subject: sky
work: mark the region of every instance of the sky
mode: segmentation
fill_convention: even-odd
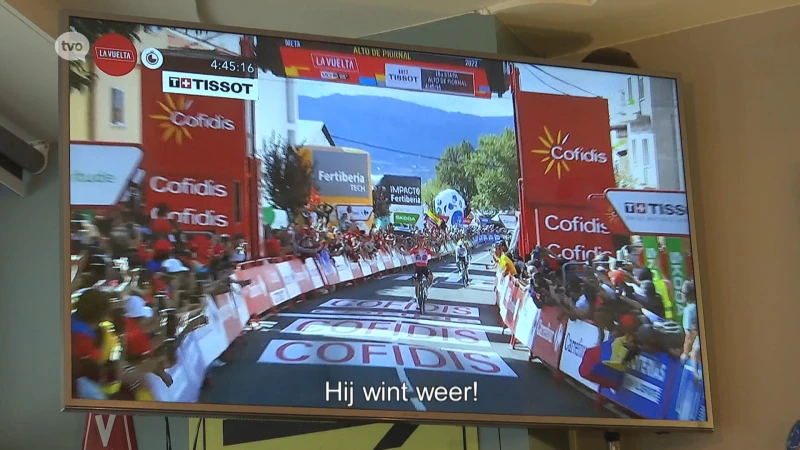
[[[520,83],[523,91],[590,97],[603,97],[613,102],[620,102],[620,91],[627,88],[627,80],[629,75],[616,73],[592,71],[580,69],[520,64]]]
[[[513,107],[511,98],[508,94],[502,98],[493,97],[492,99],[478,98],[444,94],[408,91],[396,89],[307,80],[303,80],[298,86],[297,91],[298,95],[318,98],[338,94],[350,96],[365,95],[385,97],[397,99],[450,112],[455,112],[486,117],[508,117],[513,116]]]

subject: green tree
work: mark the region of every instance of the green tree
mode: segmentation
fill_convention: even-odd
[[[615,161],[614,168],[614,172],[616,187],[630,189],[635,189],[638,185],[637,181],[630,172],[629,170],[625,170],[622,166],[622,164]],[[627,147],[628,145],[628,140],[624,138],[616,141],[616,142],[612,147],[612,152],[615,153],[620,152],[620,157],[627,157],[628,153]]]
[[[387,186],[380,184],[376,184],[373,189],[372,195],[373,205],[373,213],[376,218],[382,218],[387,217],[390,213],[389,209],[390,201],[389,192]]]
[[[520,177],[517,154],[515,133],[510,129],[506,129],[500,134],[484,135],[480,137],[477,149],[472,155],[466,169],[467,174],[474,179],[476,187],[476,193],[471,201],[471,208],[485,214],[493,214],[503,211],[515,210],[519,208],[518,181]]]
[[[108,33],[117,33],[122,35],[135,42],[141,42],[139,35],[141,32],[148,31],[148,27],[138,24],[122,22],[79,18],[73,18],[70,23],[72,31],[78,32],[87,37],[90,45],[94,45],[95,41],[101,36]],[[69,82],[70,88],[80,91],[91,87],[95,76],[91,70],[91,66],[82,61],[71,61],[70,65]]]
[[[433,177],[422,185],[422,200],[424,204],[428,205],[429,208],[433,209],[435,197],[443,190],[448,188],[449,186],[437,178],[439,177]]]
[[[630,172],[626,171],[618,170],[615,166],[614,172],[616,187],[626,189],[636,189],[638,184],[637,181]]]
[[[476,184],[474,179],[466,170],[475,152],[474,146],[467,141],[463,141],[458,145],[448,147],[439,160],[436,165],[436,177],[444,184],[454,189],[462,195],[468,203],[477,192]]]
[[[267,195],[271,204],[278,209],[286,211],[291,223],[296,216],[309,202],[314,184],[311,164],[301,157],[296,148],[281,138],[275,137],[270,142],[262,141],[262,148],[260,154],[264,169],[263,184]]]

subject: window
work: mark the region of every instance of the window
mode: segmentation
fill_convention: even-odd
[[[638,165],[638,163],[637,140],[633,139],[630,140],[631,146],[631,154],[633,162],[634,165]]]
[[[629,105],[634,103],[633,90],[633,79],[632,77],[628,77],[627,94],[628,101]]]
[[[642,150],[643,166],[648,167],[650,164],[650,155],[649,142],[647,139],[643,139],[642,142]]]
[[[111,123],[114,125],[121,126],[125,124],[124,115],[124,92],[120,89],[115,88],[111,88]]]
[[[644,77],[638,77],[638,86],[639,94],[638,96],[640,101],[644,100],[645,98],[645,94]]]
[[[297,135],[296,130],[292,129],[289,129],[287,133],[288,137],[287,142],[288,140],[288,144],[293,146],[298,144],[297,143]]]
[[[646,166],[643,170],[643,184],[646,186],[650,185],[649,184],[649,168],[647,167]]]

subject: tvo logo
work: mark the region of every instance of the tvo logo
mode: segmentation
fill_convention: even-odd
[[[71,31],[59,35],[55,42],[55,51],[60,58],[70,61],[84,61],[90,50],[90,44],[88,38],[80,32]]]

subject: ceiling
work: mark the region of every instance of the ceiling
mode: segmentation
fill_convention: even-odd
[[[54,0],[0,0],[0,29],[6,42],[17,41],[25,44],[17,46],[4,44],[0,50],[3,60],[15,63],[0,65],[0,80],[4,87],[0,102],[0,114],[39,139],[54,139],[57,135],[57,58],[53,49],[53,39],[58,33],[58,10],[68,9],[256,28],[348,37],[361,37],[436,21],[474,12],[496,15],[533,51],[543,56],[561,56],[567,53],[594,49],[769,10],[800,4],[800,0],[619,0],[408,0],[401,2],[385,0]]]

